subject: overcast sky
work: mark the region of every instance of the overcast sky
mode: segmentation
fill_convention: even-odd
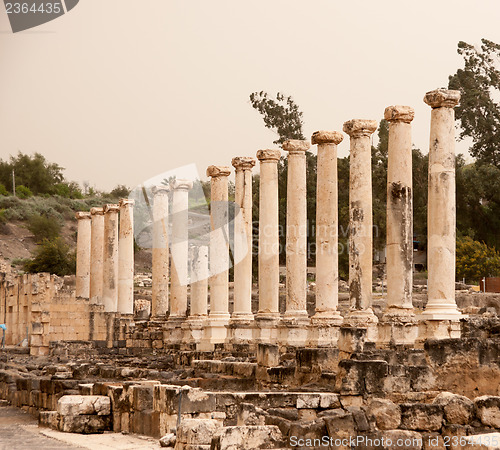
[[[82,0],[73,10],[54,21],[28,31],[12,34],[2,1],[0,8],[0,159],[21,151],[25,153],[37,152],[66,168],[66,178],[108,190],[121,183],[132,187],[164,171],[195,162],[201,175],[209,164],[229,165],[233,156],[254,156],[258,149],[273,148],[274,134],[265,129],[260,115],[249,106],[249,93],[262,90],[275,94],[278,90],[294,97],[304,114],[304,132],[309,137],[316,129],[341,130],[344,121],[354,118],[382,119],[384,107],[394,104],[412,105],[417,112],[413,125],[415,146],[427,152],[430,108],[421,101],[426,91],[447,86],[448,76],[464,63],[456,51],[458,40],[479,44],[481,37],[500,42],[500,1],[496,0],[423,0],[417,1],[255,0],[247,2],[232,0]],[[340,156],[348,155],[348,136],[339,147]],[[467,151],[468,144],[458,143],[459,151]]]

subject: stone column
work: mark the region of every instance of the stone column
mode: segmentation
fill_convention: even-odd
[[[278,172],[277,167],[281,154],[280,150],[259,150],[256,155],[260,162],[259,218],[259,242],[258,265],[259,299],[259,309],[256,319],[261,320],[274,320],[280,318],[279,307],[279,212],[278,187]]]
[[[172,194],[172,225],[171,248],[171,256],[172,260],[171,271],[170,310],[169,320],[173,319],[176,320],[185,319],[187,314],[187,295],[188,273],[188,254],[189,248],[188,221],[189,203],[188,199],[189,191],[194,185],[191,181],[178,179],[171,184]]]
[[[385,110],[384,117],[389,123],[388,154],[387,199],[387,255],[386,259],[387,281],[387,309],[384,315],[384,319],[408,317],[413,315],[412,293],[413,283],[413,214],[412,199],[413,195],[412,184],[412,144],[411,123],[414,117],[414,110],[410,106],[389,106]]]
[[[118,276],[118,312],[125,314],[134,314],[134,243],[133,220],[133,212],[134,200],[125,199],[121,199],[119,203],[120,211],[119,243],[118,248],[119,267]]]
[[[337,309],[338,305],[338,187],[337,164],[337,146],[343,139],[343,135],[335,131],[317,131],[312,136],[312,144],[318,144],[317,165],[317,196],[316,221],[316,312],[313,318],[313,323],[326,323],[338,325],[344,320]]]
[[[455,301],[455,265],[456,227],[455,176],[455,133],[454,108],[460,101],[460,92],[451,90],[439,89],[427,93],[424,98],[425,103],[432,107],[431,119],[429,160],[428,211],[428,248],[427,252],[428,270],[428,302],[422,317],[427,319],[440,320],[458,320],[461,316]]]
[[[96,304],[102,304],[103,290],[103,263],[104,241],[104,209],[95,207],[90,209],[91,217],[91,254],[90,277],[90,293],[91,303]]]
[[[235,168],[235,203],[240,209],[235,219],[234,227],[234,258],[235,262],[234,271],[234,310],[232,314],[232,320],[243,321],[253,320],[252,307],[252,205],[252,169],[255,164],[255,159],[248,157],[237,157],[232,159],[232,164]]]
[[[208,280],[209,276],[208,263],[208,246],[200,246],[194,248],[192,267],[193,277],[196,281],[191,284],[191,299],[190,320],[198,320],[206,318],[208,309],[207,301],[208,295]]]
[[[350,136],[350,174],[349,207],[350,221],[349,228],[350,232],[349,243],[349,267],[350,310],[345,320],[347,324],[356,326],[377,323],[377,318],[372,310],[372,256],[373,236],[371,164],[371,143],[370,136],[377,128],[377,122],[373,120],[365,120],[355,119],[344,123],[343,131]]]
[[[76,217],[78,221],[77,236],[76,285],[76,297],[86,298],[88,299],[90,295],[90,275],[91,253],[91,215],[87,212],[77,212]]]
[[[226,329],[230,316],[228,310],[229,255],[228,204],[228,178],[230,171],[228,166],[211,166],[207,167],[207,176],[211,177],[211,198],[210,209],[211,223],[210,246],[210,311],[209,316],[210,322],[209,339],[211,344],[224,342],[226,335]]]
[[[106,312],[116,312],[118,304],[118,219],[119,205],[115,204],[107,204],[104,208],[104,240],[103,263],[103,302]]]
[[[168,310],[169,276],[169,254],[168,231],[169,219],[168,221],[169,200],[168,195],[170,187],[163,185],[153,187],[152,192],[154,200],[153,207],[152,267],[152,316],[157,318],[165,316]]]
[[[307,204],[306,175],[306,158],[305,153],[310,147],[310,143],[302,140],[288,140],[283,145],[283,149],[288,152],[287,203],[287,211],[286,260],[286,311],[283,319],[291,321],[308,321],[308,315],[306,307],[307,283]]]

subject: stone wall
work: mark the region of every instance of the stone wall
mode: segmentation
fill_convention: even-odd
[[[74,277],[66,277],[62,278],[49,274],[41,273],[39,274],[27,274],[14,277],[2,277],[0,284],[0,323],[5,323],[7,327],[6,334],[6,345],[10,346],[21,345],[23,340],[27,340],[31,355],[45,355],[49,354],[50,342],[54,341],[97,340],[104,340],[109,339],[110,323],[116,314],[104,313],[102,305],[91,304],[88,299],[75,296],[74,286],[75,282]]]

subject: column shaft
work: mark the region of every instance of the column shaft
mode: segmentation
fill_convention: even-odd
[[[317,195],[316,218],[316,312],[314,316],[314,322],[328,322],[340,324],[343,320],[337,309],[338,305],[338,187],[337,164],[337,146],[343,139],[342,133],[336,132],[320,131],[313,134],[312,139],[312,144],[318,144],[317,165]]]
[[[199,246],[194,248],[193,261],[192,265],[193,279],[197,280],[191,284],[191,303],[190,318],[198,318],[207,316],[208,306],[207,302],[208,294],[208,280],[209,276],[208,263],[208,246]]]
[[[260,162],[259,214],[259,242],[258,265],[259,297],[259,309],[256,319],[268,319],[279,318],[279,211],[278,188],[278,173],[277,166],[280,156],[280,150],[259,150],[256,155]]]
[[[119,246],[118,251],[119,264],[118,279],[118,312],[125,314],[134,314],[134,243],[133,220],[133,210],[134,200],[121,199],[119,204],[120,208]]]
[[[188,258],[189,239],[188,229],[189,189],[192,189],[192,182],[185,180],[177,180],[170,186],[173,191],[172,198],[172,230],[171,253],[172,258],[171,277],[170,305],[170,319],[181,319],[186,317],[187,311]]]
[[[427,252],[428,270],[428,303],[422,316],[430,319],[443,320],[456,319],[460,317],[455,300],[455,276],[456,218],[455,185],[455,127],[453,107],[457,105],[460,99],[460,91],[454,91],[439,89],[427,93],[423,100],[432,107],[431,119],[429,159],[428,214],[428,248]]]
[[[104,241],[104,213],[103,208],[91,208],[91,255],[90,278],[90,293],[91,303],[98,304],[102,304],[103,292],[103,263]]]
[[[210,312],[209,317],[212,319],[219,319],[226,322],[229,318],[228,303],[229,261],[229,250],[228,243],[229,239],[228,224],[228,178],[230,171],[229,167],[221,166],[210,166],[207,170],[207,176],[211,176],[211,201],[210,206],[211,224],[210,245]]]
[[[91,248],[91,217],[90,213],[82,212],[77,212],[76,217],[78,221],[77,238],[77,249],[76,272],[76,297],[86,298],[90,298],[90,282]]]
[[[306,175],[306,159],[305,152],[311,147],[308,141],[290,140],[283,143],[283,149],[289,152],[288,159],[287,198],[287,225],[286,248],[286,310],[284,318],[292,320],[308,320],[308,315],[306,307],[307,283],[307,200]]]
[[[234,310],[232,315],[232,319],[253,320],[251,304],[252,298],[252,168],[255,164],[255,159],[244,157],[233,158],[232,163],[236,170],[235,189],[235,202],[239,209],[236,213],[234,224],[234,258],[235,262],[234,271]]]
[[[165,316],[168,310],[169,276],[169,254],[168,231],[169,221],[168,219],[169,201],[168,197],[169,187],[161,185],[154,187],[152,191],[154,199],[153,210],[152,270],[152,317],[158,317]]]
[[[396,315],[396,316],[413,314],[412,294],[413,284],[413,213],[412,200],[413,196],[412,185],[412,153],[411,122],[414,117],[414,110],[406,106],[393,106],[386,108],[384,117],[389,123],[388,156],[387,199],[387,255],[386,259],[387,275],[387,310],[384,316]]]
[[[349,268],[350,311],[346,319],[347,323],[354,325],[377,322],[377,318],[372,311],[372,258],[373,236],[371,165],[371,146],[370,135],[377,129],[377,122],[369,120],[352,120],[345,123],[343,128],[346,133],[350,135],[350,175],[349,208],[350,221],[349,228],[350,233],[349,240]]]
[[[109,204],[104,207],[105,216],[104,217],[104,241],[103,264],[103,301],[106,312],[116,312],[118,304],[118,218],[119,206],[114,204]]]

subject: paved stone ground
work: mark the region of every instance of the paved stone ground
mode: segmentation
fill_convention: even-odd
[[[0,402],[0,450],[72,450],[81,449],[104,450],[116,449],[125,450],[148,450],[159,449],[160,445],[156,439],[131,435],[124,435],[120,433],[106,433],[98,435],[84,435],[60,432],[44,428],[39,428],[36,419],[19,409],[7,406],[4,402]]]

